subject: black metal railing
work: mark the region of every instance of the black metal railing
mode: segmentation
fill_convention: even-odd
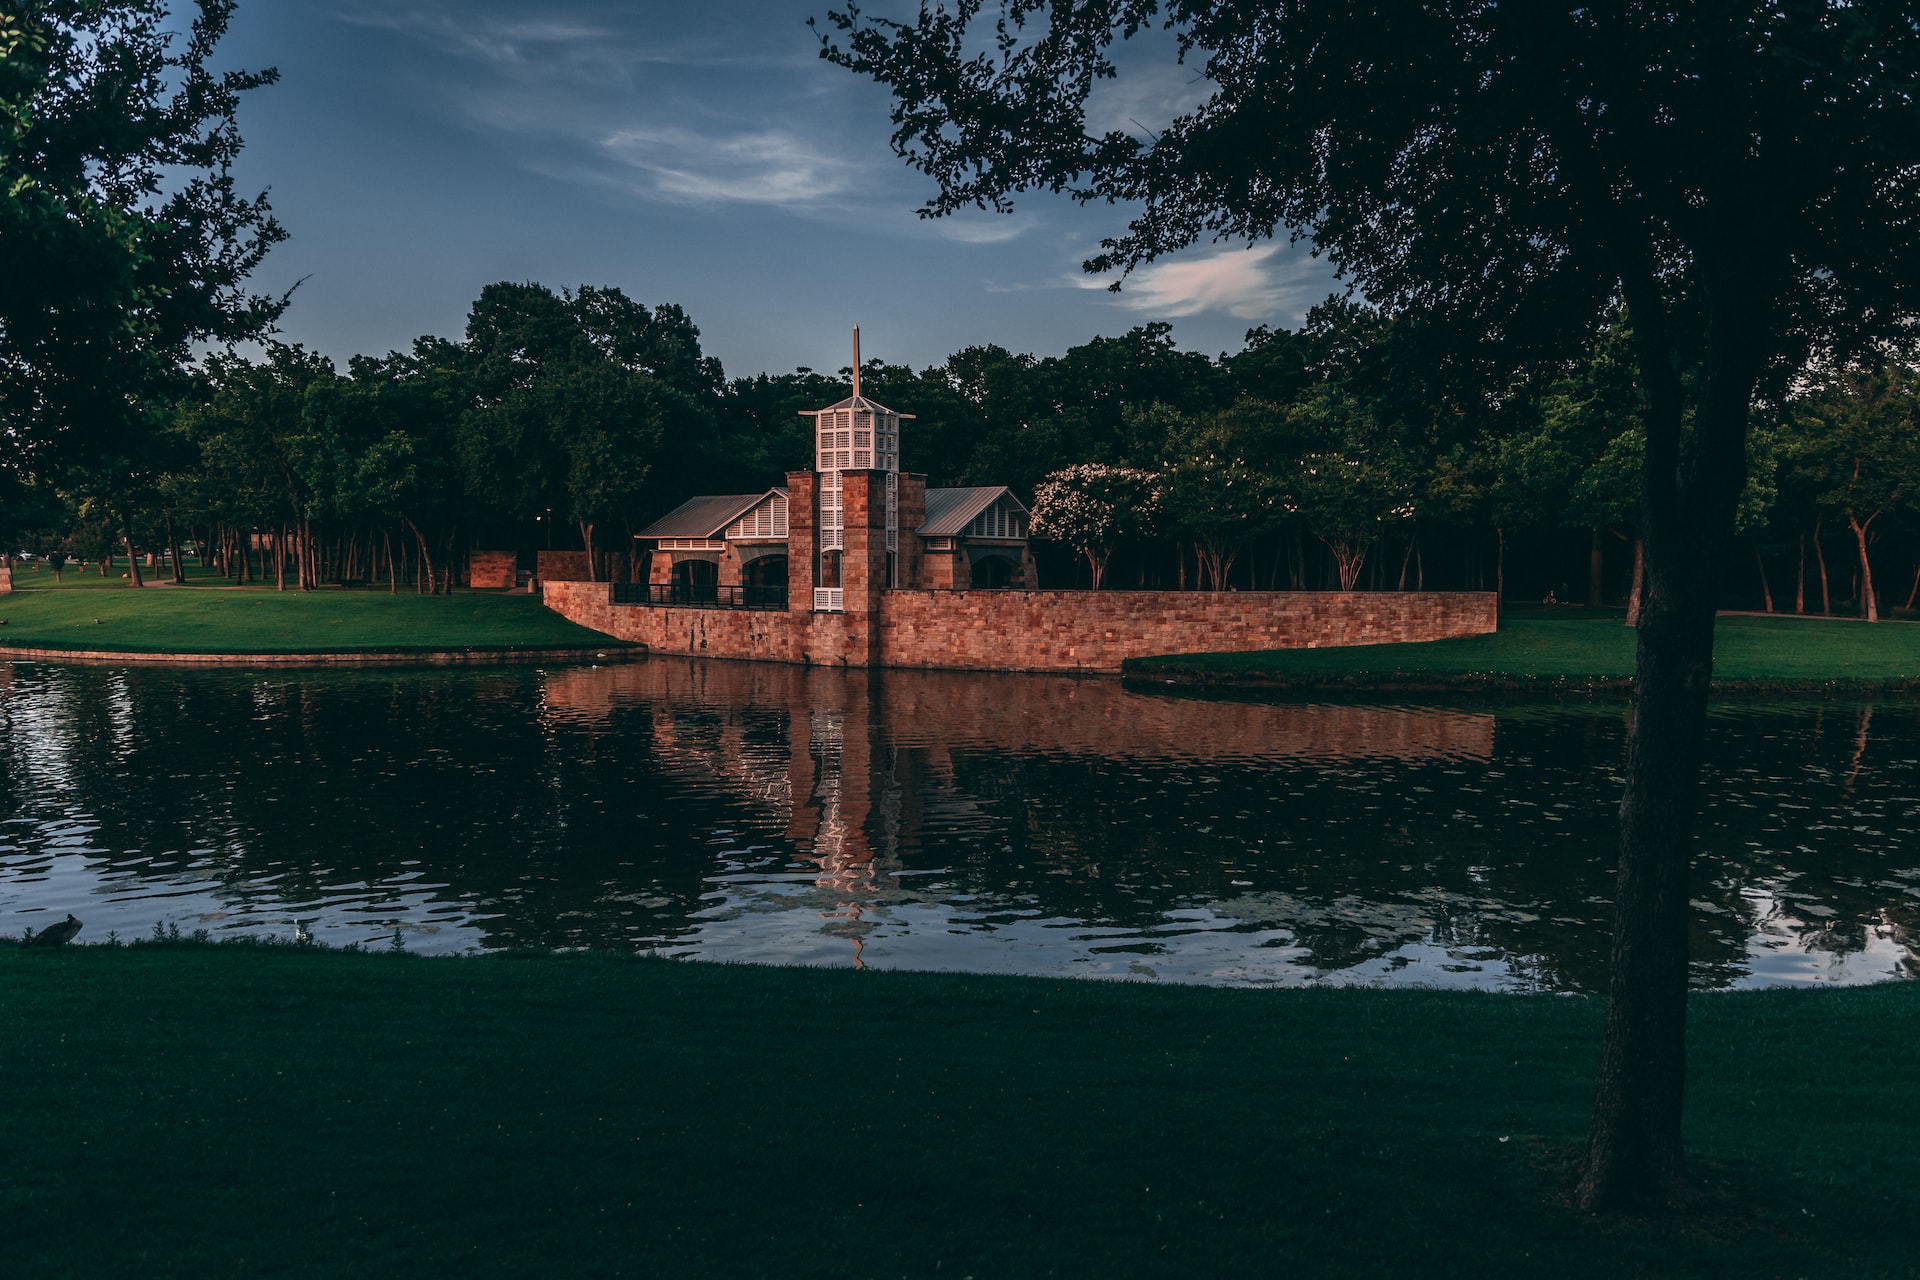
[[[668,584],[637,584],[615,583],[611,585],[611,604],[618,605],[783,611],[788,607],[786,586],[726,586],[678,583]]]

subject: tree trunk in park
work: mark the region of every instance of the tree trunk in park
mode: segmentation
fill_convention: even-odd
[[[1603,604],[1604,530],[1596,528],[1590,531],[1588,575],[1586,603],[1589,608],[1598,608]]]
[[[389,581],[389,592],[391,596],[397,594],[397,573],[390,531],[383,531],[382,537],[386,555]]]
[[[1879,615],[1868,550],[1870,529],[1878,513],[1870,517],[1863,523],[1849,510],[1848,521],[1856,539],[1859,564],[1859,595],[1861,603],[1861,616],[1870,622],[1878,622]]]
[[[1821,614],[1828,616],[1832,614],[1829,577],[1821,540],[1821,519],[1816,519],[1813,529],[1812,538],[1821,592]]]
[[[1628,734],[1607,1012],[1589,1142],[1577,1199],[1590,1212],[1645,1204],[1669,1209],[1694,1203],[1698,1195],[1686,1177],[1681,1124],[1686,1068],[1690,865],[1712,664],[1717,575],[1732,545],[1735,510],[1745,479],[1745,448],[1752,393],[1762,362],[1738,279],[1728,278],[1709,311],[1706,381],[1685,452],[1681,440],[1685,398],[1664,328],[1665,314],[1650,276],[1623,279],[1647,396],[1647,446],[1643,464],[1644,566],[1636,640],[1637,660]]]
[[[1415,561],[1416,567],[1416,590],[1424,592],[1424,571],[1423,552],[1416,539]]]
[[[1496,612],[1504,606],[1504,564],[1506,540],[1504,527],[1495,527],[1497,545],[1495,585],[1496,602]]]
[[[589,574],[589,581],[600,581],[594,556],[593,525],[586,521],[582,520],[578,522],[586,555]]]
[[[286,589],[285,572],[287,527],[283,523],[277,527],[274,537],[274,555],[276,590],[283,593]]]
[[[427,540],[411,519],[402,517],[413,534],[418,545],[419,582],[417,586],[417,594],[433,594],[433,564]]]
[[[1916,570],[1909,596],[1904,607],[1911,611],[1914,607],[1916,598],[1920,598],[1920,565],[1916,565]]]
[[[172,580],[175,585],[184,585],[186,581],[183,562],[181,544],[177,538],[170,511],[164,512],[165,529],[172,572]]]
[[[1764,610],[1767,614],[1775,613],[1775,607],[1763,555],[1757,541],[1754,549],[1756,566],[1763,592]]]
[[[1806,565],[1806,536],[1803,530],[1799,536],[1798,560],[1796,574],[1795,611],[1796,615],[1805,615]]]
[[[1396,590],[1403,593],[1407,587],[1408,570],[1412,559],[1415,543],[1418,537],[1409,537],[1399,574]]]
[[[128,582],[131,587],[143,587],[144,583],[135,549],[130,514],[122,515],[123,535],[129,562]]]

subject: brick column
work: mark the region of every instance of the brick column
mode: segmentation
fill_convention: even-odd
[[[815,498],[816,475],[809,470],[787,473],[789,509],[788,573],[788,611],[802,612],[811,611],[816,565],[815,529],[816,525]]]
[[[850,613],[873,613],[879,610],[879,595],[886,585],[885,494],[885,473],[877,470],[841,472],[846,547],[842,563],[846,611]]]
[[[904,588],[924,588],[923,546],[917,531],[925,522],[926,475],[904,472],[899,478],[899,585]]]

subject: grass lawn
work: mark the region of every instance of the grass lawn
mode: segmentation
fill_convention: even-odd
[[[723,967],[603,956],[424,959],[279,947],[155,946],[28,951],[0,944],[0,1210],[8,1273],[131,1276],[563,1275],[782,1276],[1913,1276],[1920,1197],[1920,1074],[1912,1069],[1920,982],[1861,989],[1703,995],[1695,999],[1689,1142],[1723,1206],[1703,1224],[1587,1220],[1564,1199],[1584,1126],[1602,1011],[1595,999],[1372,990],[1264,992],[958,975]]]
[[[1625,687],[1634,673],[1635,633],[1625,626],[1622,610],[1520,606],[1504,612],[1498,632],[1484,636],[1421,643],[1168,656],[1129,660],[1124,674],[1142,679],[1287,687],[1412,689],[1461,688]],[[1720,617],[1716,627],[1715,686],[1759,691],[1886,690],[1920,687],[1920,622],[1888,621],[1872,625],[1848,619],[1737,615]]]
[[[575,624],[545,609],[534,597],[502,593],[458,591],[449,596],[423,597],[406,590],[324,588],[313,592],[277,591],[271,585],[229,588],[225,580],[188,569],[191,585],[132,588],[117,576],[103,580],[94,570],[67,570],[57,586],[50,571],[16,565],[14,593],[0,597],[0,656],[6,648],[88,649],[130,652],[230,653],[391,652],[507,648],[619,647],[621,642]]]

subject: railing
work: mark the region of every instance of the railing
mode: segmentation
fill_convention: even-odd
[[[788,607],[786,586],[724,586],[676,583],[672,584],[639,584],[613,583],[609,602],[615,605],[783,611]]]

